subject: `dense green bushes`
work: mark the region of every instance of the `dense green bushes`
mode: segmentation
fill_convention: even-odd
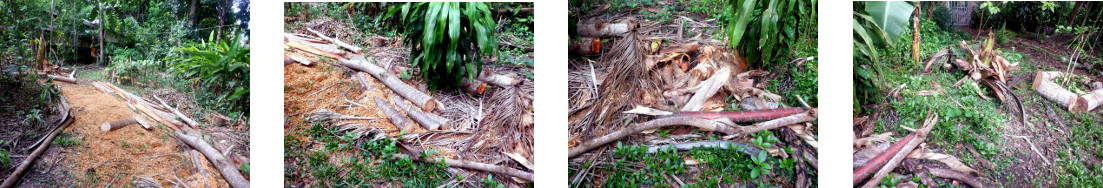
[[[727,14],[721,19],[726,19],[724,31],[728,38],[729,45],[735,50],[739,51],[746,57],[752,66],[763,67],[772,63],[779,63],[789,61],[792,55],[790,50],[796,45],[808,45],[799,43],[798,37],[816,37],[817,19],[817,1],[785,0],[727,0]]]
[[[200,88],[208,92],[196,92],[197,98],[205,106],[209,106],[215,109],[248,112],[249,90],[250,50],[245,41],[243,33],[238,33],[234,38],[217,40],[212,33],[206,42],[190,42],[178,49],[185,54],[177,63],[172,65],[178,77],[191,83],[198,83]]]
[[[498,48],[497,40],[494,36],[496,24],[486,3],[407,3],[399,7],[392,7],[387,13],[383,19],[390,17],[397,17],[401,19],[401,24],[398,28],[404,36],[402,41],[411,47],[410,55],[413,66],[420,68],[420,75],[428,81],[431,89],[458,87],[463,78],[472,79],[481,71],[483,56],[494,56]]]

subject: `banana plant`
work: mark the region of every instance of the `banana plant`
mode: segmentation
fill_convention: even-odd
[[[412,66],[419,68],[421,77],[428,81],[431,91],[440,88],[455,88],[459,86],[463,79],[473,79],[481,70],[483,57],[491,57],[495,55],[498,48],[498,44],[494,35],[496,23],[491,17],[492,13],[486,3],[472,2],[420,2],[418,3],[409,3],[389,9],[382,19],[385,20],[392,17],[397,17],[402,21],[398,27],[404,36],[402,41],[411,48],[410,54]]]

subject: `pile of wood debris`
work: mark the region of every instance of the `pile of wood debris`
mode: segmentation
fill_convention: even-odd
[[[407,55],[393,56],[397,43],[383,37],[373,37],[372,47],[363,49],[335,38],[327,37],[324,29],[320,32],[312,28],[305,28],[310,34],[284,33],[285,66],[292,64],[313,67],[320,62],[345,69],[351,79],[359,83],[362,93],[351,99],[344,99],[346,109],[361,107],[370,111],[379,111],[383,116],[377,117],[372,114],[341,114],[324,108],[306,114],[311,121],[325,121],[330,126],[338,126],[344,131],[353,131],[359,138],[372,139],[396,139],[403,149],[403,153],[396,156],[431,163],[449,163],[449,171],[468,177],[472,176],[467,170],[482,173],[494,173],[507,182],[526,183],[533,181],[533,84],[530,80],[518,78],[517,70],[489,65],[473,80],[465,80],[462,90],[472,96],[450,91],[440,91],[429,94],[424,86],[416,81],[403,81],[399,74],[410,68],[395,63]],[[438,150],[442,156],[417,157],[430,149]],[[364,121],[384,122],[385,127],[377,127],[382,124],[365,124]],[[364,105],[357,101],[369,101],[375,104]],[[380,82],[385,88],[373,88]],[[337,61],[326,61],[321,58],[330,58]]]
[[[817,142],[814,136],[816,109],[806,104],[801,107],[789,107],[779,102],[783,97],[764,89],[770,80],[770,73],[760,70],[747,70],[746,60],[738,53],[700,38],[664,40],[660,37],[643,35],[656,28],[654,23],[638,23],[632,18],[621,23],[605,24],[599,20],[580,23],[578,31],[582,39],[572,41],[569,49],[572,53],[568,83],[570,100],[568,156],[574,165],[601,159],[604,152],[589,152],[607,144],[639,134],[652,134],[655,129],[667,127],[674,130],[669,134],[691,136],[693,127],[703,131],[724,133],[723,140],[677,143],[670,144],[683,150],[695,147],[723,147],[716,142],[747,143],[747,135],[764,130],[778,130],[794,153],[787,153],[776,145],[770,148],[761,148],[748,144],[755,149],[769,151],[773,156],[794,157],[798,163],[798,171],[807,170],[806,164],[815,168]],[[576,171],[571,183],[577,183],[593,166]],[[798,173],[797,187],[802,187],[810,182],[803,173]],[[726,111],[729,97],[738,103],[738,111]],[[814,58],[808,57],[797,59],[790,63],[802,64]],[[661,138],[649,136],[635,141],[644,142]],[[602,44],[603,38],[612,38],[611,45]],[[596,61],[582,56],[599,56]],[[666,45],[662,41],[674,41]],[[688,130],[681,126],[692,126]]]
[[[922,125],[917,129],[902,127],[913,132],[891,144],[889,140],[893,140],[891,132],[865,136],[855,139],[853,159],[854,170],[853,179],[855,186],[860,185],[865,188],[879,186],[884,178],[895,171],[899,167],[903,167],[903,172],[913,174],[920,179],[921,183],[928,187],[937,187],[938,185],[933,178],[944,178],[962,182],[972,187],[990,187],[980,180],[979,172],[963,163],[956,157],[945,154],[933,152],[925,143],[925,139],[938,122],[937,112],[931,111]],[[909,180],[905,180],[895,186],[900,187],[917,187],[918,183]],[[918,162],[922,159],[937,161],[946,166]],[[900,179],[907,176],[892,176]]]

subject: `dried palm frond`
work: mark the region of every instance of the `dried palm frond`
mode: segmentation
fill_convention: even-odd
[[[616,41],[609,52],[602,55],[599,61],[610,69],[609,75],[604,79],[603,83],[598,90],[599,94],[597,99],[587,108],[580,111],[581,116],[570,123],[571,133],[579,133],[583,139],[595,136],[595,132],[589,129],[595,125],[600,129],[615,129],[627,124],[620,119],[631,119],[634,115],[623,116],[620,112],[630,109],[637,105],[651,106],[658,101],[657,94],[660,88],[653,83],[659,83],[646,72],[644,65],[647,51],[644,44],[640,39],[640,35],[636,30],[632,30],[623,38]]]

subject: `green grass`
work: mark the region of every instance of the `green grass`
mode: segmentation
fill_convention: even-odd
[[[289,160],[298,161],[298,166],[288,166],[290,174],[306,175],[312,178],[313,186],[328,187],[357,187],[387,185],[400,185],[404,187],[431,187],[441,185],[446,180],[451,178],[451,174],[444,170],[448,165],[417,162],[407,159],[394,159],[390,157],[399,152],[396,142],[385,139],[373,141],[365,141],[356,139],[351,133],[337,133],[334,128],[324,126],[320,123],[311,123],[306,130],[292,130],[291,134],[308,136],[311,140],[299,140],[289,136],[285,141]],[[314,148],[312,143],[321,143],[323,147],[311,150],[307,148]],[[421,155],[425,156],[435,155],[435,151],[431,150]],[[287,180],[292,180],[290,175]]]
[[[62,133],[59,137],[55,139],[52,143],[63,147],[70,147],[80,145],[82,143],[80,138],[74,138],[71,134],[67,133]]]

